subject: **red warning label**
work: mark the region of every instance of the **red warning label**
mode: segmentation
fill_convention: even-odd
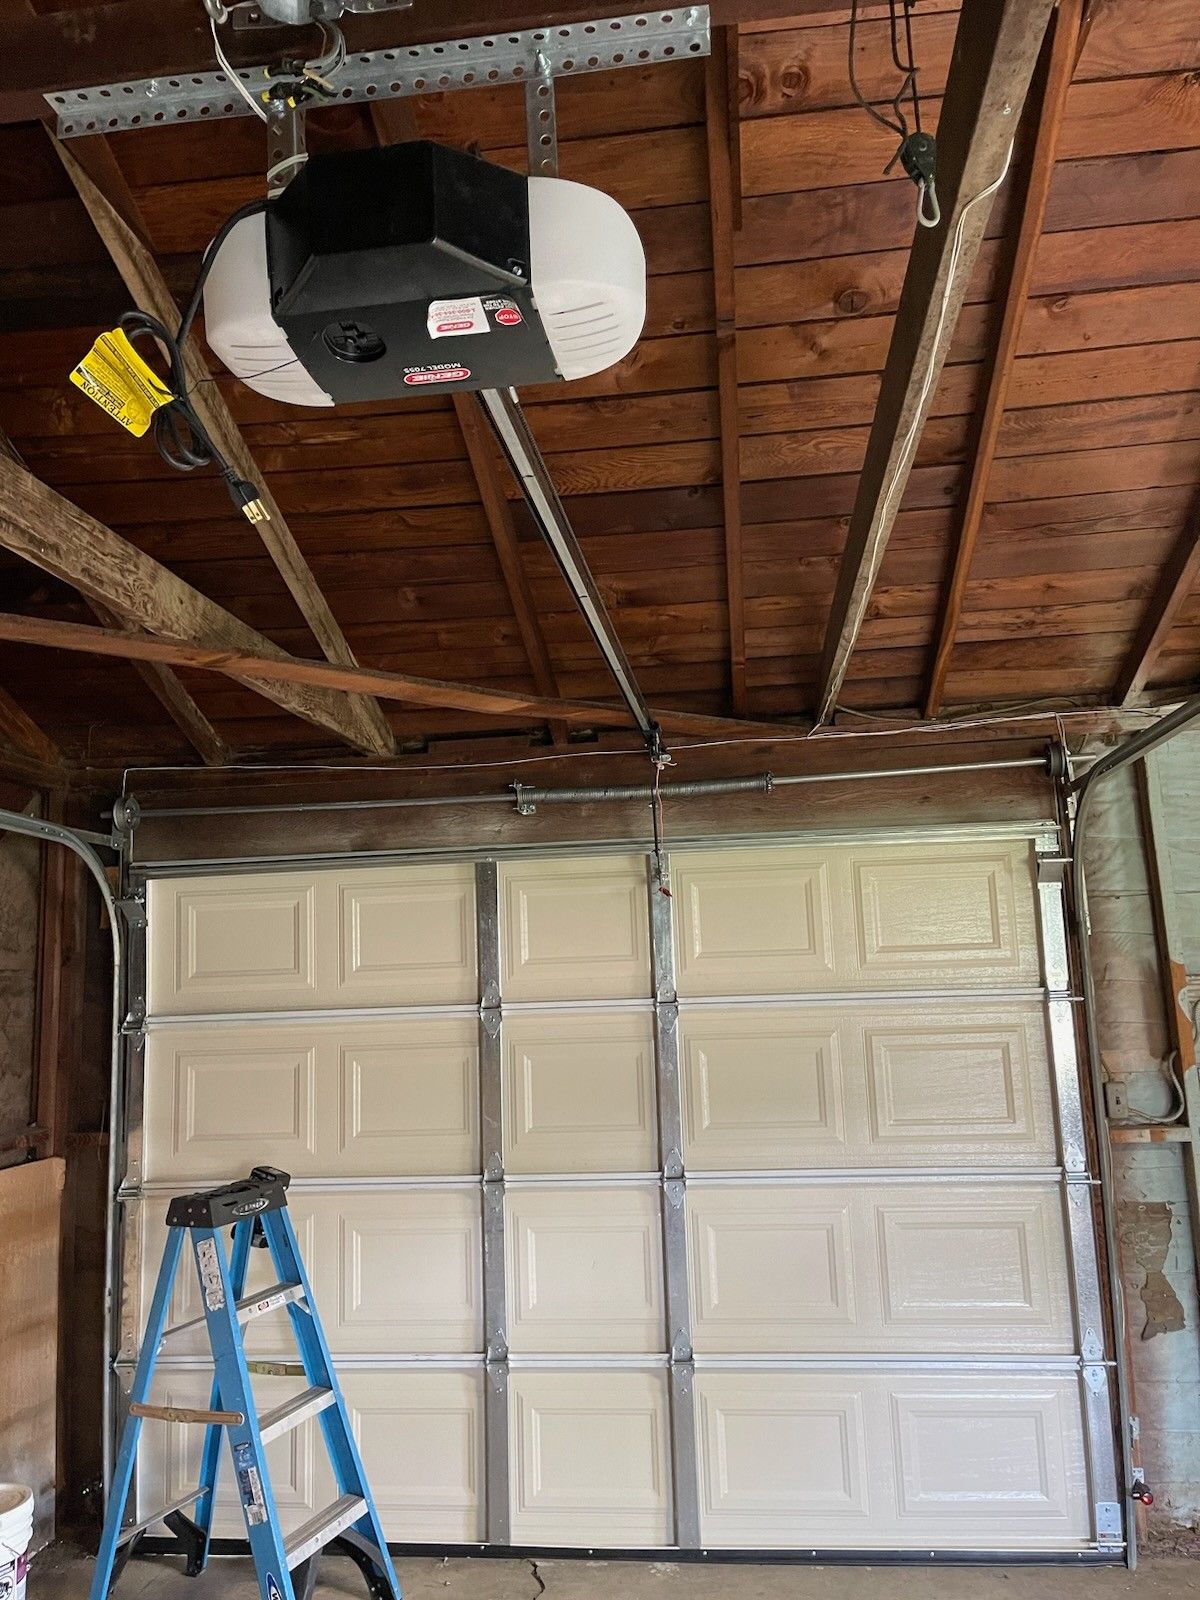
[[[506,326],[514,326],[520,324],[523,320],[520,310],[514,306],[499,309],[495,314],[496,323]]]
[[[412,370],[405,373],[404,380],[406,385],[414,386],[426,384],[461,381],[470,378],[472,372],[464,366],[447,366]]]

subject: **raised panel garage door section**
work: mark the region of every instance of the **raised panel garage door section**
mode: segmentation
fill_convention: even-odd
[[[389,1537],[402,1544],[582,1549],[989,1554],[1106,1552],[1119,1546],[1109,1393],[1058,884],[1038,863],[1056,844],[1045,827],[686,847],[671,854],[665,895],[645,855],[623,851],[355,864],[150,879],[146,1039],[132,1057],[128,1162],[121,1209],[122,1303],[118,1373],[128,1376],[171,1191],[225,1180],[266,1161],[293,1172],[292,1210]],[[303,1523],[332,1493],[309,1423],[273,1446],[285,1523]],[[184,1490],[197,1440],[171,1426],[147,1431],[138,1492],[147,1506]],[[201,1345],[182,1337],[161,1364],[164,1399],[205,1403]],[[249,1349],[265,1362],[288,1348],[283,1311],[252,1324]],[[227,1484],[217,1504],[217,1534],[238,1536],[239,1510]],[[196,1287],[183,1283],[172,1320],[198,1314]],[[289,1379],[262,1375],[263,1407],[287,1394]],[[266,1286],[271,1270],[253,1252],[251,1286]]]

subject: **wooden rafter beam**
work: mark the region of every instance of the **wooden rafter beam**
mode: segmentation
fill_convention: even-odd
[[[255,528],[327,659],[346,666],[356,665],[355,658],[280,509],[264,479],[193,337],[184,346],[183,355],[192,405],[217,447],[240,475],[258,485],[269,516]],[[133,202],[123,185],[117,201],[111,200],[64,144],[53,141],[57,153],[136,304],[172,327],[178,322],[179,310],[141,231],[136,230],[122,214]],[[394,754],[395,741],[379,706],[353,697],[343,703],[341,713],[346,741],[373,754]]]
[[[39,765],[50,768],[64,766],[62,753],[54,742],[28,714],[6,689],[0,687],[0,738],[8,743],[19,755],[28,757]]]
[[[501,568],[503,578],[539,695],[558,699],[560,692],[529,579],[523,561],[514,517],[502,483],[487,424],[476,395],[453,395],[454,408]],[[553,730],[556,741],[562,740],[562,726]]]
[[[0,614],[0,639],[132,660],[153,661],[192,669],[218,672],[278,696],[285,692],[366,693],[412,705],[446,708],[495,716],[558,720],[591,728],[624,726],[629,719],[623,708],[601,702],[553,699],[298,658],[244,648],[185,642],[148,633],[120,631],[22,615]],[[747,721],[662,709],[652,711],[657,724],[668,734],[722,737],[728,735],[797,736],[796,725]]]
[[[135,670],[207,765],[223,765],[231,758],[229,750],[169,667],[145,663],[134,663]],[[89,601],[90,608],[104,627],[122,627],[119,616],[100,601],[94,599]],[[0,454],[24,469],[25,463],[10,438],[0,429]]]
[[[738,396],[738,364],[734,254],[733,241],[739,197],[732,153],[728,30],[719,27],[713,35],[712,53],[705,64],[705,98],[708,181],[718,373],[718,399],[726,589],[730,643],[731,700],[736,714],[745,712],[747,686],[745,596],[742,543],[741,450]]]
[[[1114,690],[1114,702],[1128,708],[1140,697],[1185,603],[1200,580],[1200,506],[1196,506],[1163,572],[1118,675]]]
[[[0,454],[0,545],[74,587],[89,601],[97,601],[117,615],[123,623],[177,640],[201,641],[210,646],[287,659],[287,654],[165,567],[52,490],[11,459]],[[342,696],[296,684],[246,679],[247,684],[286,710],[331,731],[342,739],[350,739]],[[364,749],[373,749],[362,735]]]
[[[938,190],[942,221],[936,229],[917,226],[829,617],[818,682],[817,721],[824,724],[832,717],[903,495],[922,428],[957,321],[982,238],[994,193],[1006,169],[1014,134],[1054,0],[972,0],[960,13],[950,74],[938,125]]]
[[[1067,96],[1078,55],[1083,0],[1059,0],[1042,46],[1035,124],[1037,131],[1024,187],[1015,249],[1003,299],[1003,314],[996,345],[991,357],[978,412],[977,442],[956,516],[957,530],[951,534],[954,553],[952,565],[940,601],[933,657],[925,696],[925,714],[932,717],[940,711],[971,568],[985,510],[986,497],[1032,282],[1038,245],[1042,234]]]

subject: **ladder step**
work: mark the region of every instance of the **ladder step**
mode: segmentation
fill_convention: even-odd
[[[168,1516],[193,1504],[209,1492],[207,1486],[199,1486],[133,1526],[121,1530],[117,1542],[118,1548],[163,1520]]]
[[[266,1314],[283,1306],[301,1301],[304,1296],[303,1285],[279,1283],[264,1291],[245,1297],[236,1303],[237,1321],[243,1325],[257,1317]],[[181,1333],[206,1325],[206,1317],[202,1315],[166,1329],[162,1336],[163,1342]]]
[[[287,1537],[284,1543],[285,1554],[289,1570],[293,1569],[337,1537],[367,1512],[366,1500],[359,1496],[343,1495],[331,1505],[317,1514]]]
[[[286,1433],[335,1403],[335,1396],[332,1388],[312,1387],[259,1416],[260,1433],[264,1444]]]

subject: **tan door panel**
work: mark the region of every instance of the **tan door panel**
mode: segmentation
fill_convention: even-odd
[[[479,1172],[478,1023],[470,1016],[415,1016],[372,1022],[321,1020],[288,1023],[184,1024],[152,1029],[147,1038],[145,1080],[146,1175],[149,1180],[184,1179],[216,1183],[244,1175],[251,1165],[268,1162],[298,1177],[458,1175]]]
[[[766,1371],[700,1370],[696,1376],[702,1541],[717,1546],[856,1548],[1049,1549],[1087,1545],[1091,1532],[1079,1382],[1076,1374],[870,1372],[859,1370]]]
[[[227,877],[153,880],[149,886],[148,1009],[155,1016],[347,1007],[476,1004],[478,997],[473,868],[467,865],[405,865],[317,871],[306,874],[268,872]]]
[[[327,1129],[338,1133],[322,1165],[322,1175],[405,1176],[462,1175],[479,1172],[479,1025],[473,1017],[429,1017],[343,1025],[335,1036],[337,1113],[330,1102]]]
[[[403,865],[332,873],[338,949],[334,1003],[346,1006],[476,1004],[478,997],[474,870],[470,865]]]
[[[415,1542],[477,1542],[485,1537],[483,1368],[456,1370],[365,1370],[354,1368],[342,1373],[341,1384],[372,1492],[388,1540]]]
[[[311,1027],[190,1026],[152,1030],[147,1037],[144,1092],[145,1170],[146,1179],[183,1179],[219,1183],[243,1176],[255,1165],[267,1162],[295,1174],[319,1171],[318,1139],[324,1137],[325,1121],[318,1134],[319,1058],[325,1056]]]
[[[512,1173],[644,1172],[658,1167],[653,1019],[648,1011],[584,1011],[550,1013],[515,1013],[506,1018],[504,1028],[503,1103],[505,1168]]]
[[[506,1001],[543,1001],[646,998],[650,997],[649,924],[646,865],[643,856],[603,856],[502,864],[499,870],[501,933],[501,992]]]
[[[672,1542],[672,1507],[666,1370],[515,1370],[509,1375],[511,1523],[513,1542],[565,1546],[661,1546]]]
[[[1030,846],[993,844],[918,846],[884,851],[853,848],[847,855],[859,982],[869,987],[943,988],[976,985],[1037,985],[1040,965],[1029,864]]]
[[[152,880],[148,887],[148,1010],[151,1015],[194,1014],[314,1007],[322,1002],[318,969],[318,877],[312,874],[265,873],[234,877]]]
[[[482,1349],[481,1206],[477,1187],[351,1191],[345,1193],[292,1191],[288,1204],[333,1354],[479,1353]],[[141,1327],[146,1317],[165,1239],[165,1200],[157,1195],[146,1202]],[[295,1348],[284,1309],[250,1321],[246,1331],[247,1348],[254,1354],[288,1354]],[[189,1320],[202,1312],[194,1264],[185,1260],[179,1274],[170,1322]],[[266,1289],[277,1280],[267,1252],[255,1250],[250,1255],[247,1291]],[[201,1328],[172,1340],[171,1354],[207,1353],[206,1332]]]
[[[505,1203],[506,1253],[510,1349],[523,1353],[657,1353],[665,1350],[660,1198],[658,1188],[647,1185],[637,1188],[509,1187]]]
[[[680,1051],[686,1160],[689,1170],[1052,1166],[1058,1161],[1043,1006],[1032,1000],[963,1009],[958,1003],[925,1001],[872,1006],[681,1006]]]
[[[780,847],[771,850],[753,849],[672,852],[672,882],[676,929],[677,984],[680,995],[770,993],[837,989],[838,961],[829,863],[823,855],[808,849]]]
[[[688,1185],[687,1217],[694,1346],[698,1353],[873,1354],[1070,1353],[1074,1345],[1069,1269],[1064,1242],[1061,1193],[1057,1183],[899,1183],[873,1188],[864,1184],[708,1185],[695,1181]]]
[[[680,995],[691,996],[990,987],[1033,987],[1039,983],[1040,966],[1028,843],[946,843],[879,848],[771,846],[729,850],[673,851],[677,976]]]

